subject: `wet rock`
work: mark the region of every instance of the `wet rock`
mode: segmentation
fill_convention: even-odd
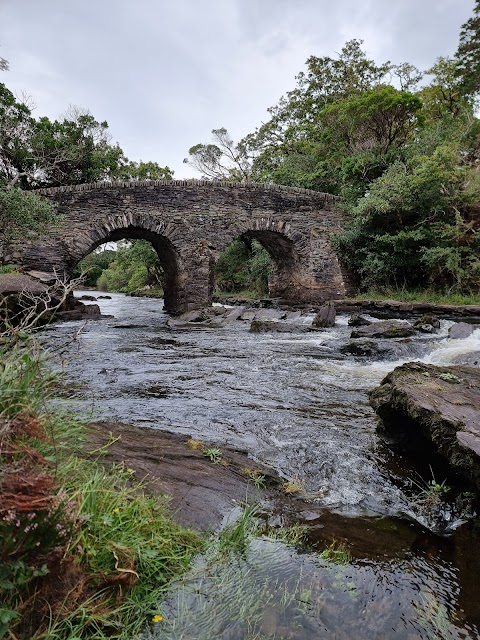
[[[97,298],[98,300],[103,299],[112,299],[112,296],[108,295],[101,295],[97,296]]]
[[[353,313],[349,319],[348,321],[348,325],[351,326],[355,327],[362,326],[367,326],[371,324],[372,324],[371,321],[366,318],[358,313]]]
[[[425,333],[433,333],[440,328],[440,321],[436,317],[432,315],[424,314],[423,316],[414,322],[413,326],[419,331]]]
[[[464,339],[469,337],[475,330],[480,329],[480,324],[474,324],[462,322],[458,322],[451,326],[449,330],[449,338],[454,339]]]
[[[274,321],[253,320],[250,325],[249,333],[263,333],[267,332],[288,333],[303,333],[312,331],[311,327],[305,325]]]
[[[94,296],[85,294],[76,299],[83,301],[83,300],[88,301],[95,301],[98,299]]]
[[[352,300],[347,299],[333,301],[337,312],[354,312],[367,311],[370,315],[380,318],[387,318],[419,316],[426,314],[433,314],[447,318],[456,318],[461,317],[480,318],[480,305],[451,305],[431,303],[409,303],[390,300]]]
[[[223,326],[224,322],[222,317],[231,312],[231,309],[227,309],[222,306],[213,306],[194,310],[184,313],[174,318],[170,318],[166,324],[171,328],[193,328],[197,327],[212,328]]]
[[[411,323],[393,320],[384,321],[373,323],[367,326],[359,327],[354,329],[351,334],[351,338],[400,338],[409,337],[415,334],[415,328],[410,324]]]
[[[246,309],[248,310],[244,311],[240,317],[240,319],[246,321],[250,321],[254,320],[256,312],[256,310],[254,309]]]
[[[94,320],[111,316],[102,316],[99,306],[97,304],[87,305],[78,300],[75,300],[74,308],[56,312],[55,317],[56,319],[64,321]]]
[[[369,394],[370,403],[380,417],[383,430],[405,447],[422,450],[426,443],[449,463],[452,469],[458,472],[480,492],[480,369],[463,366],[441,367],[419,363],[408,363],[389,373],[379,386]]]
[[[135,470],[137,479],[145,479],[147,491],[160,496],[171,496],[170,509],[176,519],[183,524],[204,531],[217,528],[227,513],[244,501],[246,495],[254,501],[269,497],[270,489],[257,489],[246,475],[246,470],[260,474],[265,477],[267,486],[279,484],[280,480],[268,469],[251,460],[245,452],[221,446],[222,460],[227,464],[215,464],[201,453],[203,446],[213,447],[194,441],[195,446],[189,446],[187,437],[155,429],[108,422],[92,424],[89,438],[94,458],[98,459],[98,450],[105,445],[105,457],[99,460],[105,464],[119,463]],[[112,442],[112,434],[116,437]]]
[[[298,320],[302,316],[302,312],[298,310],[298,311],[287,312],[286,316],[285,318],[287,322],[293,322]]]
[[[235,307],[232,309],[227,309],[224,315],[224,317],[225,323],[229,323],[234,321],[240,318],[243,314],[246,308],[242,307]]]
[[[101,314],[99,305],[95,304],[91,304],[93,305],[84,305],[84,307],[83,312],[88,316],[96,316]]]
[[[353,341],[353,340],[344,346],[340,349],[342,353],[349,353],[356,356],[379,356],[385,354],[386,349],[381,347],[378,343],[373,340],[365,339],[361,339]]]
[[[266,308],[262,308],[257,311],[254,318],[257,321],[276,321],[280,320],[285,319],[286,315],[287,315],[286,311],[278,310],[280,309]]]
[[[312,326],[318,328],[326,328],[335,326],[336,313],[334,305],[330,303],[320,308],[312,322]]]
[[[474,367],[480,367],[480,351],[474,351],[476,352],[471,352],[459,355],[452,359],[455,365],[456,364]]]

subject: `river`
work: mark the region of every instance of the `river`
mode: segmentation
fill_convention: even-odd
[[[252,541],[242,555],[226,562],[203,555],[185,581],[175,587],[162,608],[166,621],[153,627],[150,637],[195,639],[326,638],[386,639],[480,638],[480,604],[477,578],[480,574],[479,531],[473,521],[462,523],[461,514],[447,511],[442,535],[432,532],[427,516],[418,513],[409,488],[408,475],[418,473],[409,463],[399,462],[377,436],[375,414],[368,405],[367,394],[395,365],[415,359],[448,365],[459,354],[480,350],[480,329],[466,340],[450,340],[446,334],[450,323],[444,320],[439,333],[400,342],[388,360],[369,361],[341,353],[350,333],[346,316],[339,316],[335,327],[321,332],[290,334],[249,334],[248,323],[237,321],[223,328],[198,330],[170,329],[160,300],[112,295],[111,300],[99,300],[102,312],[115,317],[87,323],[77,335],[81,323],[70,322],[53,326],[47,333],[49,346],[62,354],[62,367],[74,393],[75,406],[95,418],[141,425],[184,434],[203,441],[246,449],[252,457],[301,487],[308,496],[312,508],[290,516],[307,528],[307,544],[300,549],[265,537]],[[348,562],[320,552],[332,543],[349,550]],[[436,472],[422,469],[424,483]],[[288,520],[284,513],[270,518]]]

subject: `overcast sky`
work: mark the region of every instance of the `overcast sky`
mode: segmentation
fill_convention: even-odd
[[[176,178],[192,177],[195,172],[182,162],[190,147],[199,142],[209,142],[211,129],[223,126],[238,140],[268,118],[266,109],[276,103],[281,95],[295,86],[295,78],[309,55],[334,56],[349,38],[363,39],[366,52],[377,61],[408,62],[426,70],[438,56],[452,55],[457,47],[460,27],[472,14],[475,0],[103,0],[0,0],[0,55],[10,62],[10,72],[0,73],[0,79],[16,94],[28,93],[36,106],[35,115],[59,118],[71,104],[86,108],[99,120],[108,120],[112,137],[132,160],[152,160],[175,169]]]

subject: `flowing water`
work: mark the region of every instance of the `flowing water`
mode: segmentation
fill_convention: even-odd
[[[77,405],[99,417],[186,434],[198,440],[245,449],[255,459],[274,468],[281,476],[304,487],[312,507],[297,514],[291,505],[270,518],[307,524],[308,546],[301,552],[288,544],[263,538],[252,541],[241,555],[220,561],[217,557],[202,556],[186,581],[162,605],[166,621],[153,627],[152,637],[204,639],[281,638],[401,638],[480,638],[480,573],[479,534],[473,522],[462,524],[453,510],[446,519],[447,536],[436,535],[427,529],[428,519],[417,512],[404,482],[409,467],[398,462],[375,434],[375,414],[368,405],[367,391],[378,384],[387,372],[403,362],[416,359],[449,365],[458,355],[480,350],[480,329],[466,340],[448,340],[448,322],[443,321],[440,333],[392,343],[396,347],[387,360],[372,361],[341,354],[341,347],[348,342],[347,316],[339,316],[336,327],[321,332],[290,334],[249,334],[248,323],[237,321],[224,328],[197,330],[170,329],[160,301],[112,294],[112,299],[99,301],[103,313],[115,317],[88,323],[78,335],[79,322],[57,325],[48,332],[48,344],[62,352],[64,372],[76,390]],[[349,563],[339,564],[337,555],[320,554],[332,540],[341,541],[351,556]]]

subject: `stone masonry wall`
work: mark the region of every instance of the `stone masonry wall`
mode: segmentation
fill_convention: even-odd
[[[100,183],[42,190],[37,193],[53,200],[64,217],[62,223],[42,236],[30,238],[16,247],[22,264],[33,269],[69,273],[78,261],[102,243],[123,238],[144,238],[151,241],[158,253],[166,274],[166,305],[172,312],[211,304],[214,263],[220,254],[234,239],[243,235],[258,239],[272,256],[275,266],[270,285],[270,294],[293,303],[318,303],[326,299],[343,297],[350,290],[331,245],[331,237],[342,228],[342,219],[335,196],[307,190],[270,185],[201,181]]]

